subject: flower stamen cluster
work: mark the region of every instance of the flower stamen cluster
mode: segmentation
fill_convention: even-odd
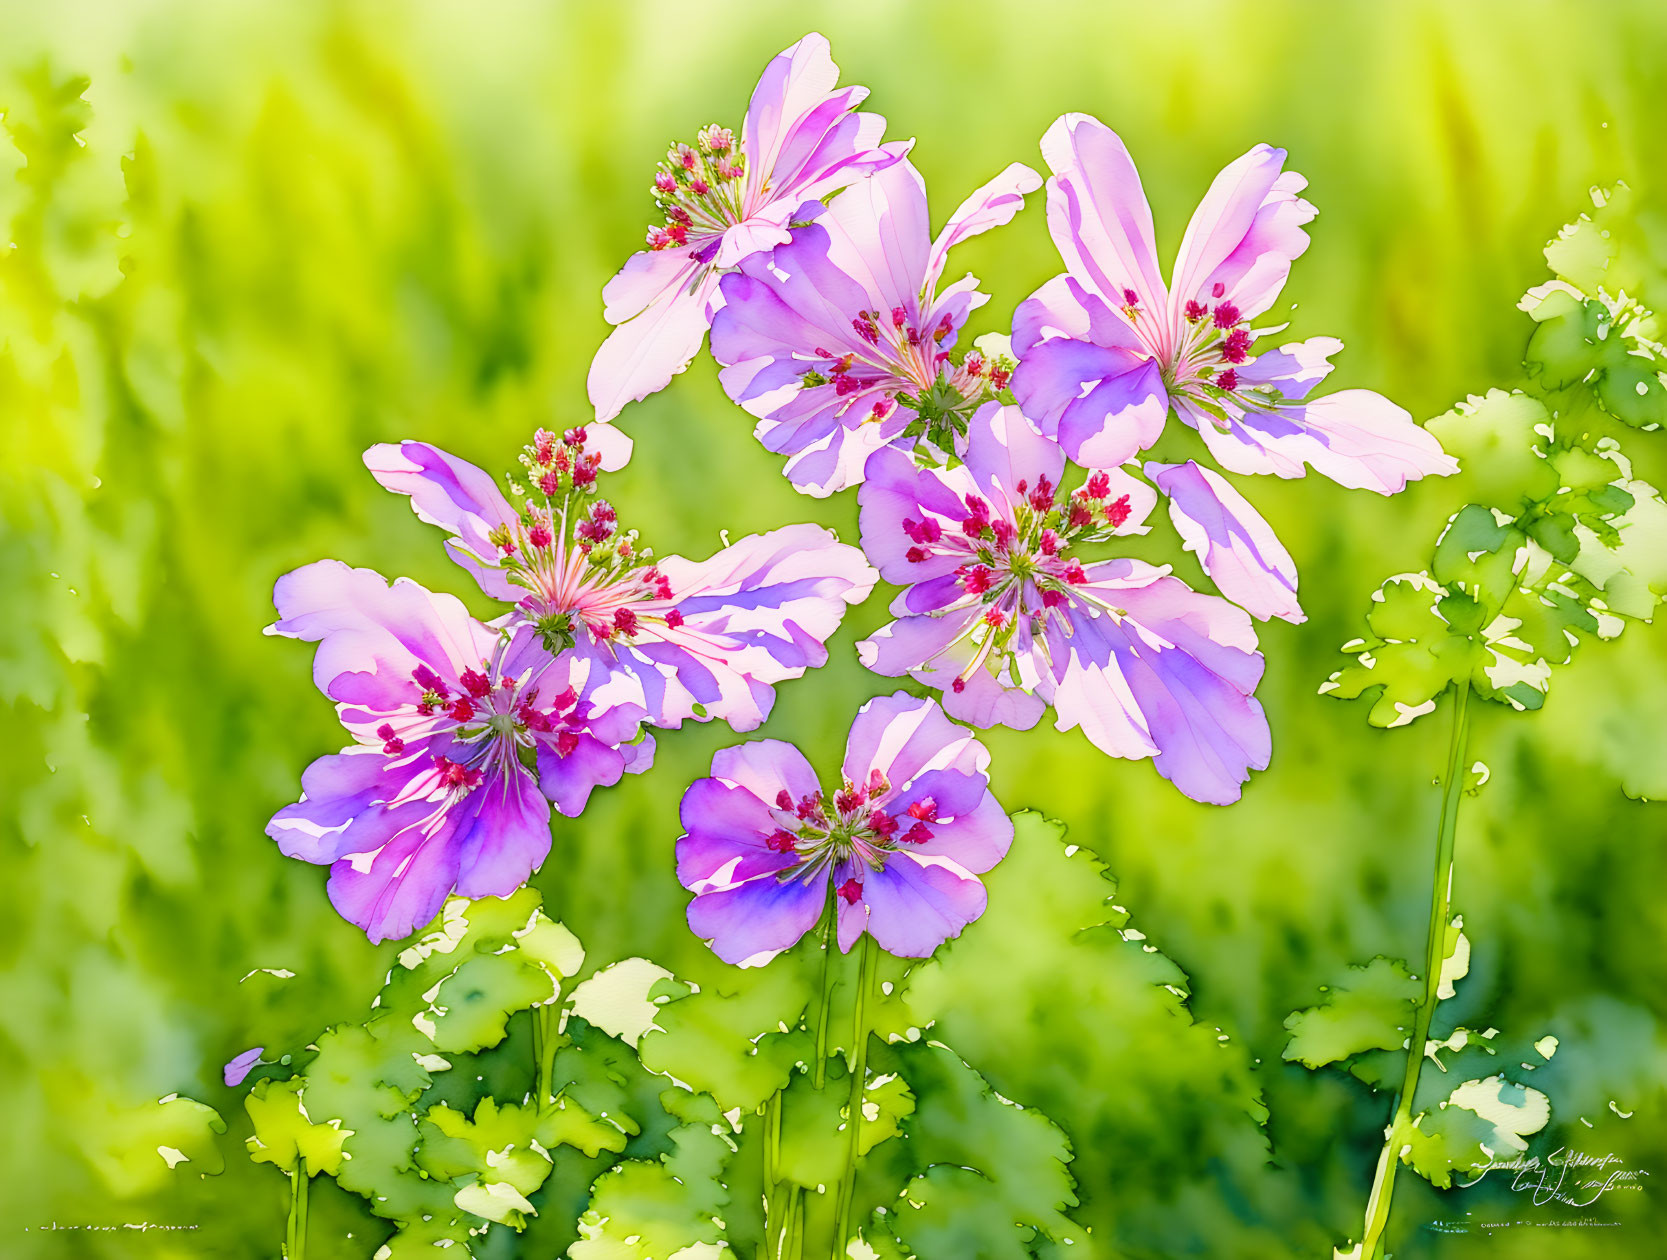
[[[746,156],[737,148],[732,130],[711,123],[699,131],[696,146],[675,143],[657,168],[651,190],[665,224],[648,229],[647,244],[654,251],[687,245],[691,233],[698,236],[719,234],[745,217],[744,198]]]
[[[900,526],[911,544],[904,555],[912,565],[949,555],[962,560],[953,572],[962,595],[945,607],[945,614],[976,610],[982,615],[968,623],[966,634],[978,648],[953,684],[958,692],[975,671],[1009,654],[1013,640],[1023,629],[1032,637],[1041,637],[1048,621],[1089,579],[1081,563],[1069,554],[1073,547],[1106,540],[1128,520],[1133,511],[1128,493],[1112,497],[1109,475],[1097,471],[1067,495],[1044,473],[1033,484],[1020,478],[1007,512],[997,512],[986,497],[970,492],[963,497],[966,515],[956,524],[924,512],[920,521],[905,517]]]
[[[820,789],[795,799],[787,789],[780,790],[773,803],[778,828],[765,841],[771,852],[795,855],[798,863],[779,872],[778,880],[816,881],[856,860],[859,870],[884,871],[888,856],[902,844],[923,845],[934,837],[930,824],[939,821],[935,803],[929,797],[910,805],[906,811],[907,827],[883,806],[892,786],[881,771],[874,768],[865,784],[855,784],[847,777],[829,802]],[[862,881],[852,875],[836,891],[852,904],[861,897]]]
[[[665,604],[673,598],[670,583],[653,562],[653,550],[639,546],[637,530],[620,530],[616,508],[607,500],[596,497],[601,454],[587,449],[587,431],[571,428],[559,439],[541,428],[520,457],[529,484],[508,478],[511,491],[523,500],[514,526],[500,526],[490,534],[510,582],[529,591],[518,603],[549,651],[558,652],[574,645],[581,626],[597,641],[638,636],[645,618],[655,618],[673,630],[683,623],[681,613]]]

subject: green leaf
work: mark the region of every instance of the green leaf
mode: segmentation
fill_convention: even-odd
[[[1404,963],[1379,956],[1362,967],[1350,967],[1344,980],[1325,992],[1328,996],[1320,1005],[1291,1013],[1283,1023],[1291,1035],[1281,1055],[1287,1061],[1297,1061],[1312,1069],[1374,1050],[1394,1050],[1406,1044],[1422,985],[1411,977]]]
[[[694,1089],[710,1093],[724,1109],[754,1110],[786,1084],[795,1065],[810,1056],[813,1039],[799,1026],[817,979],[810,962],[814,938],[758,968],[726,968],[710,977],[697,992],[685,984],[662,983],[650,996],[663,997],[656,1015],[656,1027],[643,1035],[638,1047],[644,1066],[686,1082]]]
[[[1501,1074],[1482,1079],[1462,1082],[1438,1107],[1419,1116],[1410,1132],[1402,1131],[1405,1142],[1401,1158],[1416,1171],[1441,1189],[1451,1185],[1454,1171],[1478,1171],[1494,1159],[1507,1159],[1528,1149],[1523,1138],[1544,1128],[1550,1117],[1550,1102],[1544,1093],[1506,1080]]]
[[[720,1119],[715,1103],[708,1097],[673,1088],[661,1094],[662,1105],[684,1122],[669,1131],[671,1149],[658,1160],[628,1160],[597,1178],[593,1185],[590,1205],[579,1220],[580,1239],[567,1252],[571,1260],[658,1260],[701,1243],[716,1247],[724,1238],[720,1220],[730,1198],[722,1177],[735,1146],[716,1132]]]
[[[1066,1214],[1079,1203],[1069,1167],[1073,1149],[1061,1129],[1043,1113],[1000,1097],[982,1076],[946,1047],[921,1042],[894,1047],[899,1071],[915,1093],[915,1110],[903,1126],[909,1140],[895,1154],[919,1171],[907,1182],[904,1202],[870,1217],[870,1233],[894,1232],[921,1260],[954,1260],[966,1256],[1030,1255],[1040,1239],[1084,1249],[1090,1237]],[[857,1199],[881,1207],[886,1197],[862,1186]]]
[[[334,1123],[314,1123],[308,1114],[303,1101],[305,1078],[295,1077],[284,1081],[261,1079],[245,1098],[245,1106],[254,1125],[254,1133],[247,1141],[250,1158],[258,1162],[269,1162],[287,1172],[296,1172],[298,1158],[305,1160],[308,1175],[323,1173],[334,1175],[341,1167],[343,1139],[349,1134]]]
[[[1542,429],[1549,429],[1552,420],[1543,403],[1527,394],[1495,389],[1480,397],[1473,396],[1450,411],[1429,421],[1425,427],[1437,437],[1445,451],[1460,460],[1463,489],[1475,500],[1512,510],[1512,505],[1541,498],[1557,491],[1557,477],[1539,451],[1548,440]]]

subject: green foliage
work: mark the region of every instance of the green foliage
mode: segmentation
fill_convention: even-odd
[[[1635,297],[1610,287],[1625,271],[1621,238],[1627,200],[1595,193],[1596,213],[1567,226],[1546,253],[1559,278],[1530,292],[1521,305],[1537,323],[1526,350],[1527,391],[1490,390],[1430,422],[1430,430],[1464,463],[1473,500],[1453,516],[1438,538],[1425,573],[1395,575],[1374,593],[1367,635],[1343,646],[1356,661],[1333,675],[1320,690],[1349,700],[1374,691],[1369,722],[1386,727],[1403,725],[1434,708],[1435,697],[1462,680],[1476,693],[1519,710],[1541,708],[1553,668],[1568,664],[1581,635],[1614,638],[1625,626],[1620,617],[1648,618],[1667,589],[1662,503],[1656,488],[1631,477],[1631,463],[1604,419],[1614,417],[1626,428],[1658,430],[1667,420],[1667,350],[1651,338],[1659,322]]]
[[[1348,977],[1329,991],[1323,1004],[1290,1014],[1284,1025],[1292,1034],[1282,1056],[1313,1069],[1373,1050],[1395,1050],[1404,1045],[1410,1032],[1413,1012],[1421,988],[1402,963],[1380,957],[1363,967],[1350,967]]]

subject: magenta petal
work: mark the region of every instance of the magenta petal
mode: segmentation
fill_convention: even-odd
[[[460,819],[455,813],[431,831],[411,823],[374,854],[363,870],[352,858],[336,862],[332,868],[327,890],[333,905],[344,918],[364,929],[372,943],[405,937],[434,918],[458,881],[460,849],[449,841]]]
[[[711,771],[713,776],[743,788],[761,801],[774,802],[778,793],[784,789],[796,800],[816,793],[819,787],[817,775],[803,755],[794,745],[774,739],[752,741],[721,750],[714,754]]]
[[[795,854],[772,851],[766,842],[790,815],[773,811],[767,800],[746,789],[713,777],[696,780],[685,792],[678,810],[685,833],[676,843],[677,875],[680,883],[694,893],[705,893],[787,869],[798,863]]]
[[[710,322],[710,307],[717,295],[717,274],[697,259],[687,258],[670,274],[663,293],[639,314],[616,327],[594,356],[587,381],[588,395],[599,423],[612,421],[629,402],[638,401],[664,388],[674,376],[685,370],[700,346]]]
[[[1245,318],[1253,318],[1269,309],[1287,279],[1292,261],[1306,250],[1309,240],[1302,226],[1315,216],[1315,208],[1297,195],[1307,184],[1296,172],[1281,172],[1286,151],[1260,144],[1228,166],[1216,177],[1190,222],[1176,260],[1171,300],[1177,304],[1193,298],[1207,304],[1223,300],[1232,302]]]
[[[496,528],[513,525],[517,515],[497,487],[494,479],[480,468],[425,443],[406,441],[396,444],[380,444],[367,449],[362,459],[382,487],[408,496],[418,518],[453,535],[447,546],[448,553],[475,577],[485,593],[497,599],[513,601],[517,591],[497,566],[499,552],[488,536]]]
[[[1156,441],[1163,431],[1170,403],[1163,384],[1161,369],[1155,360],[1148,359],[1118,374],[1101,379],[1088,394],[1066,406],[1059,416],[1057,439],[1070,458],[1086,467],[1116,467]]]
[[[1050,231],[1069,272],[1114,306],[1122,306],[1124,290],[1132,289],[1146,310],[1156,313],[1166,310],[1167,294],[1156,257],[1152,218],[1135,165],[1119,137],[1098,120],[1083,114],[1066,114],[1051,126],[1041,142],[1043,155],[1055,177],[1048,182],[1048,219]]]
[[[1457,471],[1457,461],[1443,452],[1436,437],[1418,425],[1407,411],[1382,396],[1365,390],[1347,390],[1304,403],[1292,404],[1271,412],[1248,412],[1234,416],[1226,433],[1206,421],[1197,426],[1208,448],[1225,469],[1242,473],[1270,473],[1285,478],[1302,477],[1308,465],[1346,488],[1369,489],[1388,496],[1402,490],[1407,482],[1428,475],[1451,475]]]
[[[413,671],[419,664],[455,672],[480,665],[491,653],[497,635],[471,617],[456,597],[432,593],[406,578],[390,585],[380,574],[331,560],[306,565],[278,579],[273,597],[279,616],[266,633],[319,642],[313,673],[319,689],[336,701],[393,709],[411,696]]]
[[[1189,460],[1179,465],[1148,463],[1144,470],[1169,498],[1169,514],[1187,549],[1197,555],[1204,570],[1224,596],[1261,620],[1276,616],[1297,624],[1306,619],[1297,600],[1297,572],[1293,559],[1255,508],[1227,480]]]
[[[564,756],[553,745],[550,738],[541,738],[536,746],[540,789],[565,817],[578,817],[584,809],[591,793],[597,787],[609,787],[617,783],[626,771],[626,759],[621,750],[589,734],[581,734],[573,750]]]
[[[957,614],[905,617],[886,625],[858,644],[859,659],[866,668],[884,677],[897,677],[936,667],[956,642],[974,623],[975,613],[964,612]],[[959,667],[958,663],[942,660],[952,676]],[[928,685],[948,687],[950,678],[945,677]]]
[[[716,955],[732,965],[789,948],[817,923],[826,902],[826,882],[819,880],[808,883],[794,879],[783,884],[774,875],[763,875],[733,887],[697,895],[687,908],[688,925],[696,936],[709,942]]]
[[[865,784],[872,770],[879,769],[893,785],[894,795],[926,772],[952,770],[980,776],[989,764],[989,754],[969,730],[950,721],[936,703],[901,692],[872,699],[860,708],[850,730],[842,771],[847,780]]]
[[[1006,167],[995,177],[966,198],[954,212],[932,244],[926,287],[933,288],[943,273],[949,250],[966,239],[1006,224],[1023,208],[1025,196],[1042,187],[1041,177],[1028,166],[1015,162]]]
[[[416,774],[427,772],[428,760],[417,752],[402,767],[378,748],[359,746],[316,759],[302,774],[303,795],[299,801],[276,812],[265,830],[286,856],[318,864],[329,864],[354,853],[373,852],[398,828],[399,817],[382,809],[382,804],[397,797],[402,787]]]
[[[1091,741],[1111,755],[1136,758],[1155,754],[1155,768],[1187,795],[1208,803],[1227,804],[1237,799],[1250,769],[1265,769],[1272,748],[1265,716],[1252,694],[1262,672],[1262,660],[1254,651],[1254,631],[1246,614],[1224,600],[1192,591],[1176,579],[1162,576],[1139,583],[1128,585],[1105,584],[1100,597],[1127,613],[1122,618],[1073,607],[1070,636],[1050,627],[1054,675],[1053,698],[1060,730],[1080,725]],[[1103,569],[1131,562],[1109,562]]]
[[[1013,822],[996,799],[986,792],[976,807],[950,821],[932,825],[933,837],[922,844],[910,846],[909,852],[925,856],[948,857],[963,869],[976,874],[987,872],[1006,856],[1014,836]]]
[[[988,899],[981,880],[940,858],[928,865],[900,851],[891,855],[883,870],[869,873],[863,881],[862,897],[868,908],[867,930],[884,950],[899,957],[927,957],[946,940],[954,937],[984,912]]]
[[[759,172],[770,172],[794,128],[816,109],[838,85],[838,72],[826,37],[811,32],[768,62],[750,99],[743,125],[743,147],[750,169]]]
[[[507,896],[523,884],[550,852],[549,804],[540,793],[535,779],[517,763],[475,789],[458,809],[461,816],[452,844],[459,849],[459,873],[455,891],[463,897]]]
[[[1022,480],[1034,487],[1043,476],[1057,486],[1063,473],[1065,453],[1057,443],[1038,432],[1018,407],[991,402],[981,407],[968,422],[968,443],[964,458],[966,468],[979,488],[995,502],[1004,502],[1018,493],[1015,488]]]
[[[238,1087],[259,1062],[264,1051],[264,1046],[256,1046],[241,1053],[225,1064],[223,1070],[223,1080],[227,1087]]]

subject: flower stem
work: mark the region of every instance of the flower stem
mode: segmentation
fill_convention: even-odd
[[[552,1098],[552,1085],[553,1063],[557,1039],[554,1023],[556,1008],[552,1003],[533,1007],[533,1025],[536,1085],[536,1107],[540,1110],[549,1105]]]
[[[1446,956],[1446,938],[1449,925],[1458,810],[1462,797],[1468,736],[1469,679],[1457,683],[1441,812],[1427,937],[1423,996],[1416,1012],[1400,1094],[1376,1170],[1366,1212],[1364,1234],[1360,1253],[1364,1260],[1382,1260],[1394,1184],[1401,1152],[1414,1124],[1413,1108],[1432,1020],[1439,998],[1440,978]]]
[[[782,1216],[783,1197],[777,1184],[776,1169],[780,1136],[780,1115],[783,1099],[779,1090],[764,1101],[761,1109],[762,1137],[762,1171],[765,1219],[764,1225],[765,1255],[774,1260],[781,1260],[781,1244],[785,1231],[785,1222]]]
[[[285,1260],[304,1260],[307,1227],[308,1195],[310,1177],[305,1158],[299,1156],[292,1174],[292,1200],[288,1217],[284,1252]]]
[[[861,975],[856,993],[853,1026],[853,1060],[847,1119],[848,1143],[846,1164],[836,1203],[838,1225],[832,1260],[843,1260],[847,1255],[857,1162],[859,1155],[869,1036],[866,1005],[877,973],[878,953],[866,931],[862,936],[860,965]]]
[[[815,1046],[812,1074],[812,1084],[819,1092],[825,1084],[829,1012],[831,991],[829,981],[829,963],[834,944],[833,936],[835,891],[830,878],[822,920],[819,995],[819,1005],[814,1032]]]

